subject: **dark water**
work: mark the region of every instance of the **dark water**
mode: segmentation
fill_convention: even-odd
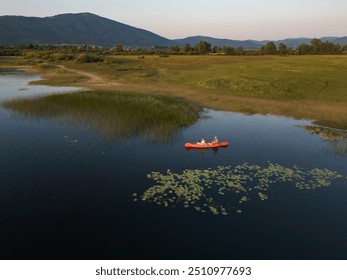
[[[301,127],[311,122],[294,120],[289,118],[208,111],[209,118],[203,119],[191,127],[183,129],[172,142],[155,143],[141,139],[131,138],[126,141],[111,141],[103,139],[100,134],[85,127],[43,119],[31,119],[14,116],[10,110],[0,107],[0,255],[2,259],[347,259],[347,188],[346,179],[333,180],[330,186],[312,190],[300,190],[287,184],[279,184],[268,201],[251,201],[240,214],[231,214],[227,216],[199,213],[191,208],[187,209],[179,205],[166,207],[147,202],[133,202],[133,193],[141,194],[155,183],[146,177],[152,171],[164,172],[168,169],[178,173],[186,169],[202,169],[228,165],[235,166],[245,162],[265,166],[270,162],[289,167],[296,165],[306,169],[327,168],[347,176],[347,154],[335,150],[333,145],[316,134],[312,134]],[[22,75],[0,75],[0,100],[23,96],[66,90],[66,89],[37,86],[28,86],[27,82],[38,77]],[[184,149],[184,143],[202,138],[211,139],[216,136],[231,143],[227,149],[201,151]]]

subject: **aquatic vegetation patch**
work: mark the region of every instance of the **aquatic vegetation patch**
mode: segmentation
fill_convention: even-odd
[[[157,95],[147,95],[139,93],[128,93],[109,91],[93,90],[62,94],[53,94],[45,96],[18,98],[3,102],[4,107],[13,110],[15,116],[23,117],[52,119],[65,123],[71,123],[85,126],[91,128],[95,131],[100,132],[106,139],[113,140],[127,139],[133,137],[141,137],[149,141],[162,142],[171,141],[179,133],[181,128],[191,125],[198,120],[201,110],[198,105],[183,98]]]
[[[319,135],[323,140],[330,141],[338,141],[342,140],[347,141],[347,130],[336,129],[327,127],[313,126],[303,126],[304,129],[310,133],[314,135]]]
[[[343,156],[347,155],[347,130],[336,129],[327,127],[315,126],[303,126],[303,128],[311,134],[314,135],[319,135],[322,140],[328,144],[330,149],[334,154]]]
[[[247,162],[236,167],[230,166],[219,166],[214,169],[210,168],[206,169],[188,169],[184,170],[179,174],[167,169],[166,173],[156,172],[152,172],[146,176],[156,183],[141,195],[133,193],[134,201],[150,202],[162,206],[167,207],[177,205],[187,208],[191,208],[202,213],[211,213],[217,215],[228,215],[232,213],[236,213],[240,214],[245,206],[252,201],[268,201],[278,185],[289,184],[301,190],[311,190],[324,187],[329,187],[334,179],[343,178],[341,174],[328,169],[305,169],[295,166],[291,168],[269,162],[265,168],[258,165],[252,165]]]

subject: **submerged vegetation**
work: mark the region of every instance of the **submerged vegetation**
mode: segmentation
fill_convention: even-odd
[[[325,127],[313,126],[304,126],[304,129],[310,133],[315,135],[319,135],[322,140],[327,143],[328,143],[330,150],[336,155],[347,155],[347,132],[346,130],[342,130]]]
[[[3,104],[6,108],[10,108],[19,116],[38,118],[47,118],[65,122],[74,122],[91,128],[101,133],[108,139],[114,140],[137,136],[153,141],[168,141],[173,138],[179,132],[180,128],[193,124],[198,118],[200,109],[193,102],[188,102],[182,98],[174,97],[146,95],[136,93],[118,93],[120,92],[93,90],[95,91],[85,91],[74,93],[58,94],[36,97],[28,97],[5,101]]]
[[[246,163],[236,166],[219,166],[214,169],[209,168],[202,170],[197,169],[191,170],[185,170],[180,173],[175,173],[168,169],[166,173],[154,172],[148,174],[148,178],[154,181],[155,185],[146,190],[143,194],[133,193],[134,201],[150,202],[165,207],[177,205],[187,208],[192,208],[199,212],[226,215],[233,213],[241,213],[244,206],[253,201],[264,201],[270,199],[276,188],[283,187],[291,185],[301,190],[311,190],[323,187],[329,187],[333,180],[344,177],[341,174],[327,169],[305,169],[295,166],[291,168],[269,162],[265,168],[258,165],[253,165]]]

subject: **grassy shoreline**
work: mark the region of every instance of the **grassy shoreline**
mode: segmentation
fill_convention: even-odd
[[[220,110],[241,112],[251,114],[268,114],[288,116],[300,119],[312,119],[318,124],[338,128],[347,129],[347,82],[345,78],[347,74],[347,56],[306,56],[284,57],[272,56],[250,57],[187,56],[171,56],[163,59],[156,56],[146,56],[144,60],[137,57],[128,56],[120,57],[113,57],[113,63],[109,64],[101,63],[78,63],[62,61],[48,64],[38,64],[32,71],[36,71],[42,74],[43,80],[34,83],[58,86],[78,86],[96,90],[113,90],[126,93],[137,92],[153,95],[179,96],[198,103],[205,107]]]

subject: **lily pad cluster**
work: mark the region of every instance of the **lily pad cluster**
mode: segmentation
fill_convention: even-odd
[[[265,201],[269,199],[274,191],[275,187],[280,187],[288,184],[302,190],[311,190],[323,187],[329,187],[334,179],[343,178],[341,174],[328,169],[304,169],[297,166],[290,168],[269,162],[265,168],[258,165],[252,165],[247,162],[236,166],[218,166],[217,168],[199,169],[188,169],[184,170],[180,173],[175,173],[168,169],[166,173],[156,172],[152,172],[146,176],[156,183],[140,195],[133,193],[134,201],[139,201],[155,203],[160,206],[166,207],[179,205],[187,208],[191,208],[202,213],[211,213],[217,215],[228,215],[231,213],[242,213],[242,207],[253,201]]]

